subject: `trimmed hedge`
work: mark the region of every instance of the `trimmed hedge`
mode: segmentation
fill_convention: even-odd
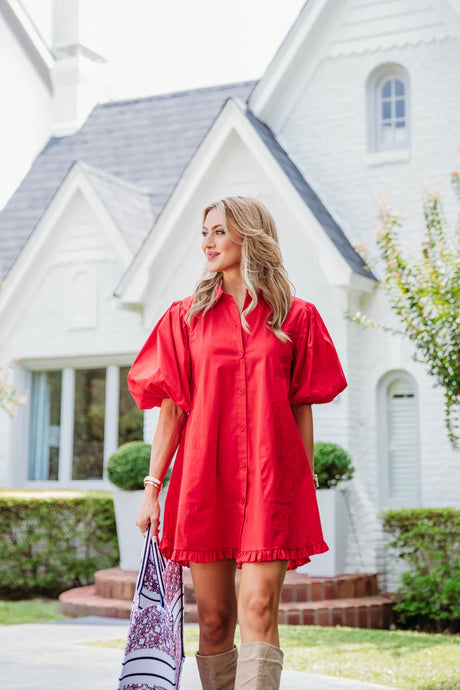
[[[16,599],[39,594],[55,597],[66,589],[92,583],[95,571],[118,565],[119,556],[113,501],[110,493],[101,493],[43,492],[25,492],[0,492],[0,597]]]
[[[460,618],[460,511],[452,508],[415,508],[413,509],[389,510],[379,514],[383,521],[383,531],[392,535],[392,540],[387,544],[387,548],[396,551],[397,557],[403,559],[410,569],[403,573],[401,584],[397,591],[399,596],[393,610],[398,616],[398,626],[431,632],[458,631]]]
[[[345,450],[336,444],[332,443],[318,442],[314,442],[314,463],[315,471],[318,476],[319,488],[324,489],[334,488],[342,481],[350,480],[353,477],[354,469],[351,458]]]

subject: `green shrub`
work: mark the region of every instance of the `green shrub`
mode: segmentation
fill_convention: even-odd
[[[417,508],[413,509],[389,510],[379,514],[383,521],[383,531],[392,535],[392,540],[387,544],[387,548],[396,551],[397,557],[402,559],[409,565],[409,569],[403,573],[400,586],[397,591],[399,600],[394,607],[400,626],[420,630],[441,632],[445,630],[455,632],[459,629],[460,613],[460,511],[452,508]]]
[[[92,583],[95,570],[116,566],[119,561],[118,545],[112,498],[110,494],[80,494],[70,495],[65,491],[61,497],[58,492],[30,492],[10,493],[0,493],[0,596],[12,599],[33,596],[39,594],[54,597],[66,589]]]
[[[351,479],[354,473],[350,456],[338,445],[331,443],[316,442],[314,445],[314,462],[315,472],[318,476],[319,488],[331,488],[336,486],[341,481]]]
[[[132,441],[123,444],[110,456],[107,466],[107,471],[110,481],[120,488],[130,491],[133,490],[141,490],[144,488],[143,481],[144,477],[149,474],[151,445],[140,441]],[[169,470],[163,482],[164,487],[169,481],[171,471]]]

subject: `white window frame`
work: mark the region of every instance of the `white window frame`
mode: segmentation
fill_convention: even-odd
[[[22,472],[16,471],[13,480],[13,485],[31,489],[42,489],[113,490],[114,486],[107,478],[107,461],[118,446],[119,403],[120,367],[130,366],[133,358],[129,357],[126,362],[110,363],[100,361],[79,361],[71,364],[67,363],[58,367],[55,361],[51,367],[44,362],[29,363],[27,368],[22,365],[21,386],[27,381],[27,388],[31,391],[32,374],[34,370],[62,370],[60,439],[58,480],[28,480],[29,458],[29,425],[30,403],[25,408],[23,415],[18,415],[13,421],[13,446],[19,451],[18,456],[22,458],[21,466]],[[72,480],[74,420],[75,371],[82,368],[106,368],[104,443],[103,457],[104,459],[102,479]]]
[[[377,407],[379,438],[379,496],[381,509],[417,507],[421,505],[421,476],[420,443],[419,400],[418,389],[415,379],[405,370],[394,370],[387,373],[380,379],[377,389]],[[407,381],[414,391],[415,413],[416,452],[418,465],[416,475],[417,483],[412,500],[403,502],[392,497],[390,493],[389,476],[389,462],[390,462],[388,425],[388,391],[393,382],[400,379]]]
[[[383,64],[374,69],[367,79],[366,87],[367,115],[368,163],[388,162],[408,159],[410,152],[411,128],[411,114],[410,81],[408,73],[401,65],[393,64]],[[381,106],[380,91],[385,82],[396,78],[404,83],[405,103],[406,138],[402,141],[382,142],[380,136]]]

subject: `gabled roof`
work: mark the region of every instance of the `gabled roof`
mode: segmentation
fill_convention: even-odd
[[[354,272],[370,278],[375,278],[371,272],[365,268],[365,262],[352,246],[340,227],[323,204],[318,196],[307,182],[300,171],[279,143],[268,126],[258,120],[249,108],[246,108],[246,115],[253,126],[280,165],[327,234]]]
[[[205,185],[211,168],[218,171],[220,167],[219,157],[224,150],[226,165],[231,163],[228,158],[228,142],[238,137],[267,179],[271,189],[276,189],[278,196],[300,222],[295,225],[303,240],[309,242],[319,264],[335,285],[353,285],[361,290],[370,291],[375,285],[375,276],[365,268],[363,261],[350,244],[342,231],[268,128],[256,118],[243,101],[229,97],[208,133],[191,159],[152,229],[146,236],[141,246],[119,281],[113,293],[124,305],[130,305],[155,301],[169,280],[168,271],[168,257],[171,253],[171,238],[174,237],[174,253],[176,266],[187,259],[189,232],[179,244],[174,229],[184,231],[184,223],[180,221],[188,206],[197,194],[206,199]]]
[[[153,225],[154,217],[149,194],[143,191],[134,185],[87,164],[79,162],[78,166],[82,169],[101,202],[119,229],[133,253],[137,251],[145,236]]]
[[[139,253],[146,238],[185,171],[190,165],[225,103],[231,100],[240,109],[347,263],[354,273],[373,278],[341,229],[267,126],[258,120],[246,104],[254,82],[234,84],[98,105],[78,133],[62,138],[52,138],[36,160],[23,182],[0,215],[0,269],[6,276],[74,164],[78,164],[134,254]]]
[[[154,217],[158,215],[186,166],[227,98],[233,96],[245,101],[255,82],[244,82],[150,97],[102,104],[96,106],[79,132],[67,137],[52,138],[37,158],[25,178],[0,215],[0,277],[4,278],[15,261],[65,177],[73,162],[81,161],[137,187],[137,192],[148,196]]]

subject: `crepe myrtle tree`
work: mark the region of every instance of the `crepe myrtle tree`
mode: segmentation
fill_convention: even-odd
[[[460,213],[453,228],[448,228],[439,196],[433,193],[426,193],[423,203],[423,212],[426,229],[419,256],[406,258],[399,243],[397,228],[402,225],[400,218],[391,212],[387,203],[381,202],[379,206],[379,224],[377,236],[378,259],[369,260],[367,249],[363,245],[355,247],[369,267],[376,264],[382,277],[380,284],[400,322],[400,329],[376,323],[363,313],[347,311],[346,317],[362,326],[378,328],[393,334],[403,335],[413,341],[415,348],[414,359],[423,363],[444,392],[444,415],[449,441],[456,450],[459,446],[460,357]],[[460,172],[454,171],[450,176],[457,198],[460,203]]]
[[[11,381],[15,360],[6,365],[0,365],[0,410],[5,410],[10,416],[16,414],[18,407],[25,404],[28,398],[27,394],[18,394],[17,388]],[[2,281],[0,281],[0,291],[2,286]]]

